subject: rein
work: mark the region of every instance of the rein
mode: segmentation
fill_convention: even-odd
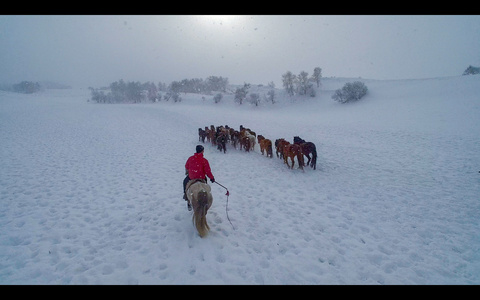
[[[216,181],[214,182],[216,183],[222,187],[226,189],[226,193],[225,195],[227,196],[226,205],[226,212],[227,218],[231,225],[234,230],[235,230],[235,228],[230,220],[229,216],[228,215],[228,202],[229,192],[227,188],[221,184]]]

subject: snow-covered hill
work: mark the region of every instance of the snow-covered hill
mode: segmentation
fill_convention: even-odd
[[[479,198],[480,192],[480,77],[473,76],[389,81],[360,79],[369,89],[367,96],[356,103],[340,104],[331,99],[334,90],[355,79],[324,78],[315,98],[289,98],[278,88],[276,104],[238,105],[227,95],[216,105],[211,98],[198,95],[181,95],[183,101],[148,104],[93,104],[88,90],[49,90],[28,96],[0,91],[0,164],[0,284],[480,284]],[[210,162],[216,180],[229,189],[228,222],[225,189],[212,183],[214,202],[207,216],[212,232],[203,240],[197,235],[181,194],[185,162],[198,144],[197,129],[211,125],[246,126],[272,140],[283,137],[290,141],[297,135],[316,144],[319,155],[317,169],[291,170],[280,159],[263,157],[258,149],[248,153],[228,147],[226,155],[210,145],[205,145],[205,156]]]

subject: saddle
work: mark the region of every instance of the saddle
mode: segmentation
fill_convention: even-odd
[[[185,191],[187,191],[192,184],[199,182],[201,182],[205,184],[208,184],[206,179],[192,179],[188,181],[186,185]]]

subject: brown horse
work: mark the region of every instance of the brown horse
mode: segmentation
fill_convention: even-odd
[[[246,152],[249,152],[251,148],[251,140],[248,136],[244,136],[240,138],[240,149],[244,148]]]
[[[236,150],[237,144],[240,140],[240,132],[236,130],[232,129],[231,132],[230,137],[231,135],[230,141]]]
[[[256,135],[252,134],[252,132],[247,128],[243,128],[242,124],[241,126],[240,137],[241,144],[245,139],[243,138],[247,137],[249,139],[249,143],[250,147],[248,151],[253,150],[254,150],[256,141]]]
[[[216,146],[216,130],[214,125],[211,125],[210,127],[209,138],[212,144],[212,146]]]
[[[210,130],[207,125],[206,127],[205,125],[205,129],[204,129],[206,137],[207,142],[209,143],[211,142],[210,137]]]
[[[283,138],[279,138],[281,139],[276,139],[275,143],[276,151],[277,158],[281,158],[280,159],[284,158],[283,154],[284,152],[284,148],[285,144],[289,144],[290,143]]]
[[[299,168],[303,170],[304,164],[303,154],[301,146],[296,144],[291,144],[287,142],[289,144],[285,144],[284,149],[284,161],[287,165],[289,168],[293,169],[294,167],[295,162],[294,158],[297,157]],[[290,158],[292,162],[292,166],[290,167],[288,163],[288,158]]]
[[[264,139],[266,138],[262,135],[258,135],[257,138],[259,145],[263,139]]]
[[[311,142],[307,142],[299,137],[300,136],[294,136],[294,144],[299,144],[302,148],[303,155],[305,155],[308,159],[306,166],[310,165],[316,171],[317,153],[315,144]],[[310,157],[310,154],[312,154],[312,157]]]
[[[198,179],[188,181],[186,188],[186,193],[188,200],[191,204],[193,209],[192,221],[196,228],[201,238],[205,237],[208,233],[210,229],[207,220],[206,215],[208,210],[211,206],[213,202],[213,198],[211,192],[211,188],[204,180]]]
[[[262,139],[261,139],[259,143],[260,143],[261,154],[264,155],[265,150],[266,152],[266,156],[271,158],[273,157],[272,144],[271,140],[269,139],[264,138]]]
[[[252,132],[248,129],[244,129],[243,133],[244,135],[245,136],[249,138],[250,150],[254,151],[255,147],[256,139],[256,135],[252,134]]]

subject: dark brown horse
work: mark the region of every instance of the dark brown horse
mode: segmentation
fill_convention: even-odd
[[[232,129],[231,128],[230,141],[231,143],[236,150],[237,144],[240,140],[240,132],[236,130]]]
[[[311,142],[307,142],[299,137],[300,136],[294,136],[294,144],[299,144],[302,148],[303,155],[305,155],[308,159],[306,166],[310,165],[316,171],[317,153],[315,144]],[[312,157],[310,157],[310,154],[312,154]]]
[[[217,149],[220,151],[222,151],[222,149],[225,154],[226,152],[227,135],[222,132],[220,133],[219,133],[216,139],[217,145]]]
[[[202,141],[200,142],[205,143],[205,139],[207,135],[207,133],[202,128],[198,128],[199,141]]]

